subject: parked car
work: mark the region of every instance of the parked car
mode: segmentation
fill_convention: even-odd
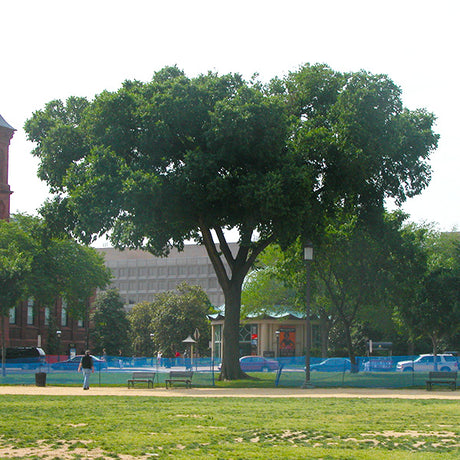
[[[45,353],[42,348],[34,347],[7,347],[5,355],[5,362],[7,367],[16,367],[24,369],[37,369],[46,364],[46,357]],[[2,358],[2,353],[0,348],[0,362]]]
[[[329,358],[317,364],[310,365],[310,371],[333,372],[342,372],[351,370],[351,363],[350,359],[346,358]]]
[[[424,371],[425,372],[437,370],[440,371],[458,371],[458,367],[457,358],[450,354],[442,354],[436,355],[436,359],[437,369],[435,369],[435,356],[432,354],[423,354],[414,360],[410,360],[398,362],[396,366],[396,370],[402,372],[410,372],[415,371],[420,372]]]
[[[260,356],[244,356],[239,359],[241,368],[242,371],[249,372],[262,372],[275,371],[279,369],[279,365],[278,361],[270,359]]]
[[[76,356],[67,360],[51,364],[51,369],[56,370],[68,370],[77,371],[83,355],[76,355]],[[94,367],[95,371],[106,370],[108,366],[106,361],[91,355],[93,359]]]

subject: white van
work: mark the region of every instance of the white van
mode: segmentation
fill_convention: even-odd
[[[419,372],[440,371],[458,371],[458,367],[457,358],[451,354],[440,354],[436,355],[436,369],[435,366],[435,355],[431,354],[424,354],[412,361],[402,361],[397,363],[396,368],[397,371],[406,372],[410,372],[415,371]]]

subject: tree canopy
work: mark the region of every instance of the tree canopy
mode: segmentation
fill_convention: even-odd
[[[107,285],[111,277],[110,271],[106,268],[103,257],[93,248],[79,244],[74,240],[63,234],[56,236],[52,235],[44,220],[38,217],[22,214],[17,214],[11,217],[17,224],[31,239],[33,243],[29,248],[29,254],[31,258],[31,267],[24,285],[27,296],[34,298],[39,305],[44,306],[53,305],[58,297],[65,299],[69,313],[76,318],[84,319],[88,305],[87,302],[97,288],[102,288]]]
[[[410,225],[403,229],[402,236],[405,257],[399,262],[399,270],[394,283],[395,297],[394,301],[396,308],[397,316],[412,342],[421,337],[426,337],[430,339],[432,345],[433,353],[437,353],[441,345],[448,343],[460,330],[460,240],[455,233],[443,234],[426,225]]]
[[[113,289],[108,289],[110,290],[99,292],[93,305],[93,310],[91,314],[91,321],[92,325],[90,335],[94,353],[102,354],[104,349],[107,355],[115,356],[119,354],[120,349],[126,354],[129,350],[129,332],[130,324],[125,311],[122,299],[117,291]]]
[[[423,110],[409,111],[402,106],[400,89],[385,75],[373,75],[367,72],[339,73],[324,65],[306,65],[284,77],[265,84],[259,81],[247,81],[237,74],[219,75],[212,73],[191,78],[176,67],[168,67],[156,72],[150,82],[126,81],[118,91],[101,93],[92,100],[72,97],[65,102],[52,101],[28,120],[25,126],[29,139],[37,144],[33,152],[40,160],[39,175],[56,195],[43,211],[49,222],[87,241],[109,231],[115,247],[145,248],[155,254],[167,254],[171,246],[182,248],[185,240],[192,239],[205,245],[225,296],[225,313],[223,377],[233,379],[242,377],[238,359],[238,337],[242,282],[260,252],[273,242],[278,242],[284,247],[301,235],[309,237],[320,231],[323,218],[338,206],[357,210],[363,216],[382,208],[384,197],[392,197],[398,202],[419,193],[431,178],[427,158],[438,142],[432,130],[434,116]],[[239,251],[233,255],[227,244],[225,232],[228,228],[239,231]]]
[[[57,299],[61,298],[66,301],[69,314],[75,318],[86,319],[90,298],[97,287],[105,287],[110,278],[110,273],[105,266],[103,258],[92,248],[81,245],[67,236],[53,237],[42,218],[22,214],[11,215],[11,222],[0,221],[0,315],[3,322],[11,307],[15,307],[20,301],[30,297],[34,299],[37,306],[54,306]],[[56,328],[56,318],[50,317],[49,329]],[[54,334],[49,334],[48,349],[52,349]],[[2,334],[2,345],[4,342],[4,334]]]
[[[182,341],[189,336],[193,336],[197,328],[199,332],[199,338],[194,350],[204,355],[209,351],[210,325],[207,315],[213,312],[209,299],[202,288],[182,283],[173,291],[169,291],[157,294],[153,302],[135,305],[129,314],[129,319],[131,323],[131,334],[136,353],[149,355],[154,350],[162,353],[163,357],[174,358],[176,352],[184,353],[186,346]]]

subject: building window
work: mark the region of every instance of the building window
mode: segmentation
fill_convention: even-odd
[[[30,298],[28,299],[27,310],[27,325],[33,325],[34,323],[34,300]]]
[[[11,307],[9,311],[9,324],[16,324],[16,307]]]
[[[66,302],[63,299],[62,303],[61,312],[61,326],[66,326],[68,325],[68,321],[67,306]]]
[[[44,324],[45,326],[49,326],[50,322],[50,309],[49,307],[45,307],[44,312]]]
[[[158,290],[158,283],[155,281],[150,280],[148,284],[149,287],[147,288],[151,291],[154,290],[152,291]]]
[[[248,324],[240,326],[239,336],[239,340],[240,356],[250,355],[257,354],[257,339],[258,335],[257,330],[258,330],[257,325],[253,324]]]
[[[85,327],[84,326],[84,320],[80,319],[77,322],[77,326],[81,328]]]

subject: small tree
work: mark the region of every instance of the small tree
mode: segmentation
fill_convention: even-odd
[[[460,276],[452,270],[443,268],[439,268],[431,272],[425,277],[419,298],[419,302],[417,310],[418,326],[418,330],[429,337],[431,341],[433,349],[433,354],[437,355],[439,345],[441,340],[447,337],[453,336],[456,332],[460,330]]]
[[[99,293],[94,303],[94,309],[91,315],[91,323],[90,336],[93,352],[102,354],[104,347],[108,355],[118,355],[120,349],[125,353],[129,353],[129,337],[130,323],[125,312],[122,300],[117,290],[110,289]]]
[[[146,302],[134,305],[128,315],[128,318],[130,322],[130,338],[132,349],[136,356],[149,356],[153,355],[154,347],[151,336],[152,332],[151,323],[153,316],[153,304]]]
[[[182,283],[173,291],[158,294],[153,302],[152,308],[151,332],[153,336],[153,342],[156,350],[161,351],[165,357],[173,357],[176,351],[182,352],[186,349],[183,340],[189,335],[193,335],[197,328],[201,335],[194,349],[201,354],[209,354],[210,324],[207,315],[212,312],[210,302],[206,294],[201,287],[186,284]]]
[[[103,257],[94,248],[79,244],[67,235],[62,233],[57,235],[52,233],[43,218],[22,214],[12,215],[12,220],[31,238],[34,243],[29,250],[31,257],[31,268],[24,286],[29,297],[33,297],[39,306],[53,306],[58,298],[64,298],[67,302],[69,314],[75,318],[86,320],[89,303],[89,298],[93,296],[96,288],[104,288],[108,283],[111,277],[110,271],[106,268]]]
[[[404,229],[403,235],[406,249],[416,256],[411,258],[411,264],[406,263],[401,268],[400,272],[401,276],[397,284],[399,299],[397,306],[398,319],[414,339],[428,337],[431,341],[433,353],[437,354],[442,341],[447,342],[460,330],[460,241],[451,235],[439,233],[431,227],[411,225]]]

